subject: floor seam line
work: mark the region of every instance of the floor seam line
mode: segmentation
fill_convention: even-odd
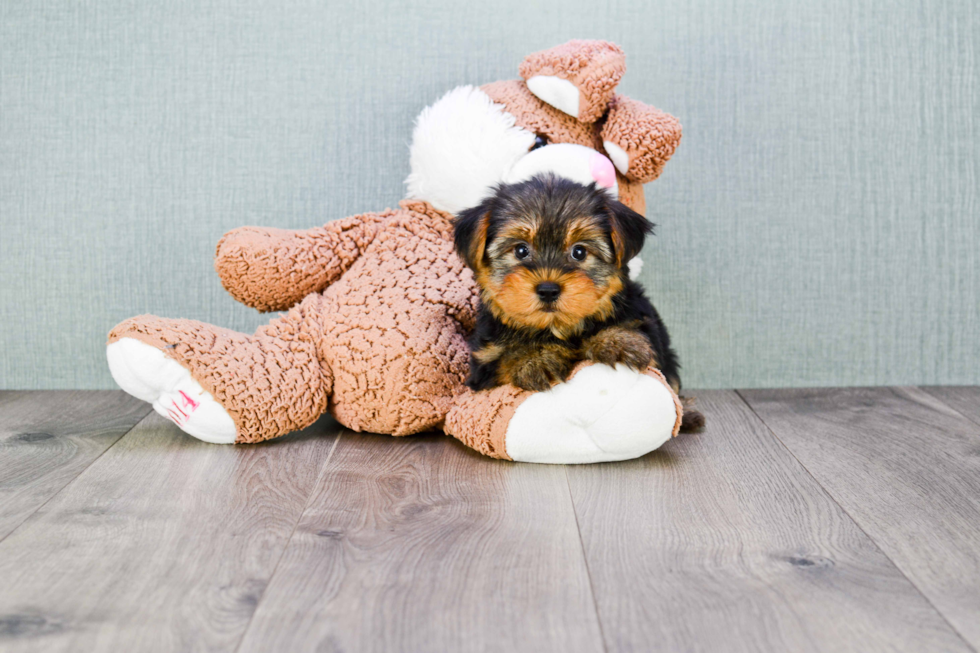
[[[273,568],[259,598],[246,626],[243,630],[241,637],[234,650],[237,653],[242,646],[266,595],[267,590],[274,578],[296,531],[310,505],[322,478],[328,468],[337,447],[345,430],[341,428],[314,482],[310,492],[301,510]]]
[[[758,419],[772,436],[792,457],[823,492],[842,512],[868,539],[874,546],[894,567],[909,583],[915,590],[935,611],[940,617],[970,650],[980,652],[949,620],[946,616],[891,556],[887,554],[875,538],[870,535],[859,522],[837,499],[782,440],[745,397],[740,389],[734,389],[735,393]]]
[[[931,387],[929,386],[907,386],[905,387],[913,388],[923,393],[942,404],[974,426],[980,428],[980,420],[977,420],[961,411],[947,402],[944,398],[937,396],[925,388]],[[965,386],[968,387],[976,387],[974,386]]]
[[[137,422],[124,432],[114,441],[94,458],[90,462],[65,484],[28,514],[25,518],[6,534],[0,537],[0,545],[11,535],[17,531],[44,507],[55,498],[61,494],[100,459],[121,440],[128,435],[148,418],[153,412],[151,406],[144,415],[137,420]]]
[[[589,584],[589,588],[600,634],[601,645],[604,653],[608,653],[608,647],[605,636],[604,629],[598,605],[592,574],[585,549],[583,537],[575,503],[570,486],[570,480],[568,474],[568,465],[562,467],[563,468],[569,500],[571,505],[577,533]]]

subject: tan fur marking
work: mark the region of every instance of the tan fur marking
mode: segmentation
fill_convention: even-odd
[[[488,363],[499,359],[505,351],[505,348],[496,344],[489,344],[481,349],[472,351],[474,358],[481,363]]]
[[[639,330],[619,326],[606,328],[590,338],[583,344],[582,355],[589,360],[610,365],[622,363],[636,370],[642,371],[648,366],[657,364],[654,353],[647,338]]]
[[[507,352],[500,362],[498,368],[498,381],[503,384],[508,383],[525,390],[538,391],[547,390],[554,384],[567,379],[577,359],[576,352],[570,348],[554,344],[522,347],[515,348]]]
[[[528,243],[533,243],[538,227],[537,221],[529,218],[514,221],[506,226],[499,234],[497,238],[516,240],[522,240]]]
[[[585,318],[593,317],[599,320],[607,319],[614,312],[613,297],[623,289],[623,282],[619,274],[611,277],[606,286],[598,286],[582,271],[561,274],[553,270],[529,270],[525,268],[517,268],[507,275],[502,283],[498,286],[490,282],[489,275],[478,272],[477,278],[483,290],[482,295],[485,304],[494,316],[508,326],[538,330],[549,330],[559,339],[566,339],[580,332]],[[554,311],[546,311],[535,291],[537,284],[545,280],[558,282],[563,290]]]
[[[566,250],[576,243],[601,243],[605,236],[604,232],[594,217],[584,216],[571,220],[568,226],[565,241]]]
[[[625,245],[622,239],[622,236],[617,221],[613,218],[611,221],[613,225],[612,235],[612,239],[615,255],[615,260],[617,267],[621,267],[623,263],[623,255],[625,251]]]
[[[490,215],[488,211],[481,219],[477,228],[477,232],[471,245],[470,256],[475,263],[477,274],[485,268],[483,262],[486,246],[487,228],[488,230]]]

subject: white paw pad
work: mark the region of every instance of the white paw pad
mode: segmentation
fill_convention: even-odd
[[[237,431],[234,422],[222,406],[193,378],[188,370],[155,347],[132,338],[121,338],[107,346],[107,357],[110,370],[115,381],[126,392],[138,398],[151,403],[157,413],[171,420],[184,432],[205,442],[228,444],[235,442]]]
[[[562,464],[586,463],[632,459],[654,450],[670,439],[676,419],[676,409],[672,394],[660,381],[623,366],[612,367],[597,364],[582,369],[571,380],[530,396],[517,408],[510,422],[506,436],[507,453],[514,461]]]

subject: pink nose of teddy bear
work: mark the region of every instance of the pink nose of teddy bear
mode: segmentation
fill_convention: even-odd
[[[612,188],[616,183],[616,178],[615,169],[611,161],[605,156],[597,152],[592,155],[590,162],[590,170],[593,178],[602,188]]]

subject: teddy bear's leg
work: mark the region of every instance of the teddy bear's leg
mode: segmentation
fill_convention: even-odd
[[[625,56],[622,50],[614,44],[603,41],[572,40],[565,44],[529,55],[520,66],[519,71],[529,90],[541,100],[585,123],[594,122],[604,114],[616,87],[625,71]]]
[[[682,132],[680,123],[676,118],[653,107],[618,94],[612,100],[607,119],[601,131],[604,148],[619,172],[633,182],[647,183],[657,178],[679,144]]]
[[[318,344],[323,341],[320,323],[321,295],[311,295],[287,314],[258,329],[252,336],[196,321],[166,319],[148,315],[132,318],[117,325],[110,334],[107,355],[113,376],[124,390],[153,404],[157,412],[173,421],[188,434],[209,442],[257,442],[277,437],[310,425],[326,410],[333,377],[319,355]]]
[[[679,400],[659,371],[652,368],[640,373],[622,366],[612,367],[596,364],[581,364],[569,379],[545,392],[531,393],[507,385],[475,394],[468,390],[458,398],[445,423],[445,431],[471,447],[489,456],[525,462],[568,464],[623,460],[641,456],[657,448],[678,432],[683,413]]]

